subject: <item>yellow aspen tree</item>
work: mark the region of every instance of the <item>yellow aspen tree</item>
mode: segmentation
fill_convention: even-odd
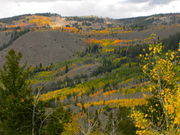
[[[139,135],[179,135],[180,133],[180,90],[178,82],[179,78],[178,72],[179,68],[179,64],[178,58],[179,58],[177,54],[179,49],[175,51],[174,52],[170,51],[164,54],[162,51],[163,46],[160,42],[156,44],[150,44],[149,47],[149,53],[147,53],[143,55],[141,53],[140,57],[143,57],[146,62],[146,64],[144,64],[142,68],[144,73],[149,77],[151,84],[151,88],[150,86],[149,90],[152,94],[151,98],[148,99],[148,105],[144,108],[146,108],[145,111],[134,109],[131,115],[131,118],[135,121],[135,125],[138,129],[136,133]]]

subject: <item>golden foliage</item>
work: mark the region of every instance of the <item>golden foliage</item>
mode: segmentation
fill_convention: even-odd
[[[92,38],[93,39],[87,39],[85,42],[89,44],[99,44],[103,47],[111,46],[115,45],[119,45],[117,44],[124,42],[128,42],[124,40],[114,39],[102,39],[100,40]]]
[[[117,90],[113,90],[105,92],[104,91],[103,96],[110,96],[115,93],[117,93]]]
[[[96,92],[90,95],[90,97],[94,97],[98,95],[104,91],[102,90],[103,89],[99,90]]]
[[[112,100],[100,101],[95,102],[87,103],[84,104],[84,107],[87,108],[91,106],[107,105],[114,105],[126,107],[132,107],[140,105],[142,105],[146,104],[146,100],[143,98],[137,98],[135,99],[116,99]],[[79,106],[81,106],[80,103]]]
[[[173,135],[179,135],[180,133],[180,91],[179,84],[177,84],[177,77],[175,72],[174,69],[175,62],[174,61],[177,57],[175,52],[168,52],[165,57],[161,57],[162,53],[162,43],[154,45],[152,43],[149,47],[150,54],[141,55],[148,63],[143,66],[143,70],[145,74],[146,74],[150,77],[152,85],[151,84],[150,90],[153,94],[152,97],[157,99],[160,104],[162,108],[162,112],[161,112],[164,117],[156,115],[156,120],[157,118],[159,125],[155,124],[151,118],[153,116],[148,116],[148,114],[145,114],[139,111],[133,111],[131,117],[135,120],[135,124],[138,129],[137,132],[138,135],[159,135],[161,134],[166,135],[164,134]],[[159,111],[151,106],[149,108],[149,112],[153,112],[155,113]],[[157,107],[160,105],[156,104],[154,105]],[[162,124],[164,125],[162,129]]]
[[[65,131],[61,134],[64,135],[76,135],[80,134],[80,127],[78,121],[78,120],[81,116],[81,113],[76,113],[78,114],[73,115],[70,122],[66,124],[65,125]]]

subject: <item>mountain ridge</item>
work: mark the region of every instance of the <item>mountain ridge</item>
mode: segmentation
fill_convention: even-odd
[[[116,19],[99,17],[97,16],[62,16],[58,14],[54,13],[38,13],[34,14],[27,14],[16,16],[5,18],[1,18],[0,21],[0,28],[7,27],[7,25],[17,25],[17,27],[23,27],[20,25],[26,25],[24,24],[29,23],[28,21],[34,19],[33,16],[38,17],[38,16],[42,18],[35,18],[36,19],[44,19],[44,21],[49,21],[51,21],[46,23],[44,22],[43,26],[47,26],[54,27],[54,25],[62,27],[63,26],[72,25],[77,27],[77,22],[80,26],[84,24],[82,23],[81,25],[80,22],[88,23],[87,24],[87,26],[92,25],[92,22],[98,23],[100,24],[105,23],[110,25],[129,26],[140,27],[144,26],[143,27],[151,25],[160,25],[179,24],[180,22],[180,13],[174,13],[160,14],[156,14],[148,16],[143,16],[128,18]],[[29,22],[31,23],[29,25],[35,24],[35,22]],[[22,22],[18,24],[18,21],[22,21]],[[60,23],[60,21],[64,22],[64,24]]]

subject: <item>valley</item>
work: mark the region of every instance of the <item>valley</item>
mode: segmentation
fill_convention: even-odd
[[[71,111],[73,119],[66,128],[63,135],[74,135],[75,129],[79,129],[75,135],[82,135],[81,127],[88,131],[88,127],[84,127],[83,123],[88,124],[99,123],[93,126],[92,135],[109,135],[111,131],[116,130],[111,135],[134,135],[137,130],[129,116],[132,108],[142,108],[148,104],[147,100],[151,98],[153,94],[150,90],[152,86],[151,80],[143,72],[143,66],[145,63],[141,56],[147,57],[151,55],[151,51],[148,46],[162,42],[163,43],[162,52],[162,57],[168,50],[177,51],[180,40],[180,14],[173,14],[155,15],[146,17],[122,19],[99,18],[95,16],[75,17],[63,17],[57,14],[42,14],[24,15],[11,18],[0,19],[0,68],[5,62],[7,53],[10,49],[14,49],[18,52],[22,53],[22,65],[26,63],[30,68],[30,77],[28,81],[31,85],[33,94],[39,96],[39,101],[45,103],[45,110],[52,110],[60,104]],[[179,62],[175,67],[177,70],[176,74],[179,78]],[[69,130],[68,126],[72,127]],[[0,86],[2,86],[1,81]],[[114,124],[112,128],[112,123]]]

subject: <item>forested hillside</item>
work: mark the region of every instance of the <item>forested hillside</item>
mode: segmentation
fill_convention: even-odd
[[[115,20],[107,18],[106,19],[92,16],[82,17],[63,17],[58,14],[46,14],[24,15],[11,18],[1,19],[0,24],[1,29],[0,36],[0,111],[0,134],[27,135],[101,135],[178,135],[180,132],[179,128],[180,114],[180,102],[179,75],[180,71],[179,60],[180,33],[179,14],[156,15],[148,17]],[[166,17],[170,19],[169,23],[164,23],[162,17]],[[174,21],[170,20],[175,17]],[[153,19],[147,22],[151,18]]]

